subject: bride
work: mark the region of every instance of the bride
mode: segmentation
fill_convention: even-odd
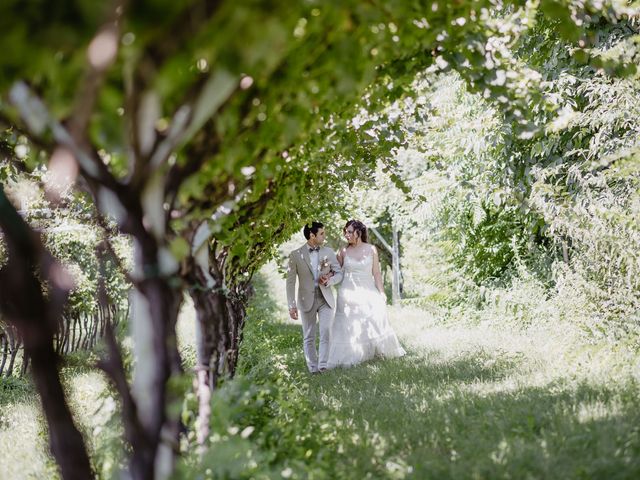
[[[404,355],[405,353],[388,321],[386,310],[386,301],[379,264],[377,249],[367,242],[367,228],[361,221],[349,220],[343,230],[348,245],[340,250],[337,258],[343,269],[344,277],[338,289],[336,312],[331,331],[328,364],[328,368],[334,368],[338,366],[351,366],[378,356],[390,358]]]

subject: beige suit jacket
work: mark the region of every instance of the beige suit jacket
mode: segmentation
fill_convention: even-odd
[[[286,284],[287,300],[289,308],[297,307],[301,311],[306,312],[310,310],[313,306],[315,294],[315,286],[308,244],[304,244],[303,246],[291,252],[289,260]],[[329,266],[330,270],[334,272],[333,276],[330,280],[328,286],[319,285],[323,295],[328,305],[335,310],[335,301],[331,286],[341,282],[343,277],[342,269],[333,250],[327,247],[321,247],[319,251],[319,270],[324,263]],[[298,281],[298,293],[296,302],[295,290],[296,278]]]

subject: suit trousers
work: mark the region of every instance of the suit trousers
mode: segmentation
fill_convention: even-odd
[[[300,312],[303,332],[303,348],[306,362],[310,372],[314,372],[327,367],[327,363],[329,351],[329,344],[330,330],[334,312],[332,308],[328,305],[319,287],[316,287],[314,302],[311,310],[304,312]],[[316,351],[316,347],[317,323],[319,326],[319,332],[320,336],[319,345],[319,352]]]

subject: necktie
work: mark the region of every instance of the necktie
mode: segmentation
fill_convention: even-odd
[[[309,247],[309,252],[319,252],[320,248],[321,247]]]

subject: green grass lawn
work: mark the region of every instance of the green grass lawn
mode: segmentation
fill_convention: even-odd
[[[216,398],[214,447],[202,464],[190,463],[196,472],[208,467],[209,478],[600,478],[640,478],[640,400],[638,384],[638,356],[634,351],[610,345],[579,345],[574,337],[561,335],[562,329],[519,332],[493,330],[479,326],[442,327],[417,310],[391,310],[393,323],[409,353],[402,359],[377,360],[349,369],[340,369],[312,377],[305,372],[299,325],[286,320],[280,287],[271,280],[259,287],[251,309],[245,337],[241,375],[221,389]]]
[[[561,327],[526,331],[511,331],[478,325],[444,326],[420,309],[390,309],[393,324],[409,354],[401,359],[373,361],[350,369],[340,369],[314,376],[307,374],[302,354],[300,325],[286,319],[281,280],[271,275],[260,275],[249,311],[239,373],[214,395],[211,448],[201,459],[195,452],[192,435],[183,440],[183,454],[175,478],[299,478],[322,479],[347,478],[453,478],[578,478],[591,479],[640,478],[640,420],[639,357],[637,350],[621,345],[581,343]],[[53,478],[56,472],[48,454],[38,405],[29,382],[3,380],[0,396],[0,479]],[[83,358],[77,357],[68,362],[64,374],[74,411],[93,451],[118,445],[115,427],[108,414],[115,406],[99,373],[83,367]],[[104,479],[114,466],[99,462],[118,456],[101,453],[96,468]],[[193,395],[186,396],[183,417],[192,422]],[[188,332],[181,335],[187,344],[192,337]],[[190,346],[185,344],[182,350],[188,354]]]

